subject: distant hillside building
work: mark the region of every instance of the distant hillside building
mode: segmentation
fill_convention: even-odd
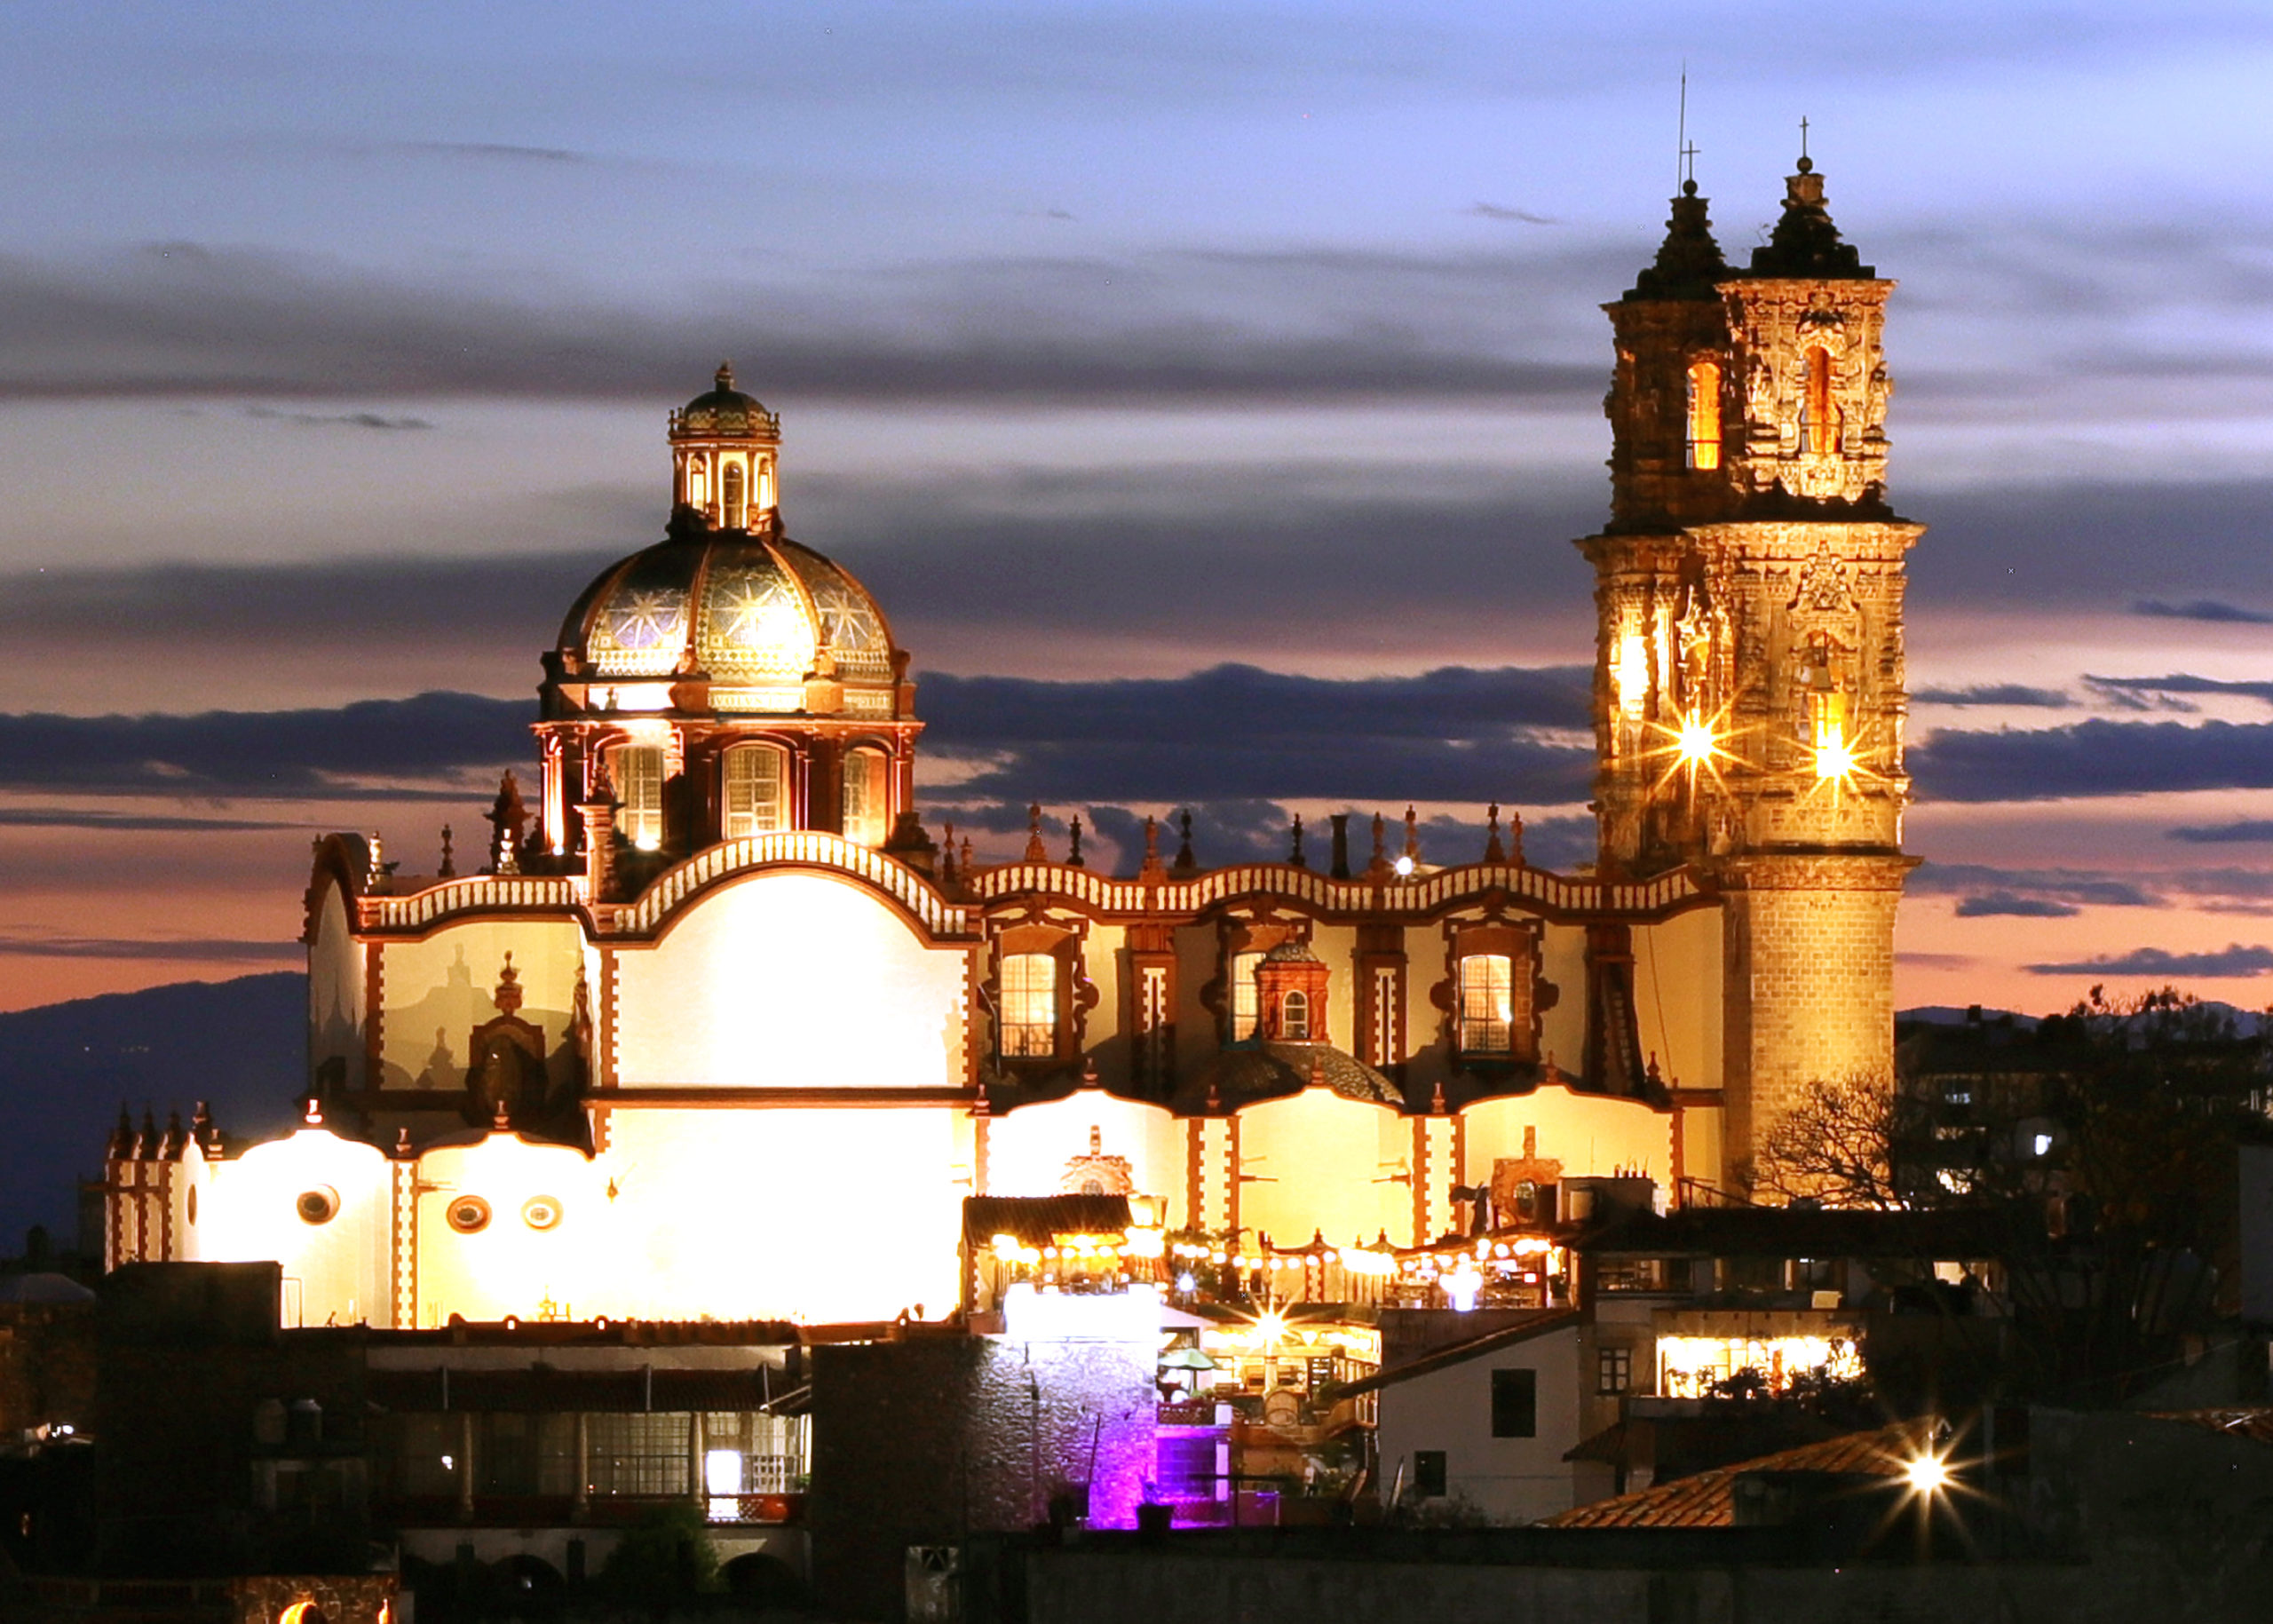
[[[455,1317],[863,1319],[989,1308],[993,1281],[963,1243],[965,1197],[1138,1197],[1139,1224],[1107,1269],[1173,1285],[1191,1247],[1263,1294],[1445,1299],[1434,1272],[1403,1271],[1399,1254],[1447,1236],[1551,1219],[1564,1184],[1630,1173],[1673,1191],[1735,1183],[1761,1131],[1809,1078],[1890,1070],[1893,923],[1903,879],[1904,556],[1921,531],[1887,506],[1882,281],[1841,242],[1803,158],[1770,241],[1740,270],[1724,263],[1691,182],[1655,261],[1609,310],[1615,336],[1612,523],[1579,544],[1597,572],[1598,864],[1575,877],[1527,863],[1518,820],[1465,853],[1420,851],[1412,820],[1295,836],[1288,861],[1208,867],[1174,828],[1154,832],[1135,872],[1113,877],[1034,836],[1019,860],[988,864],[930,837],[916,820],[917,685],[882,608],[848,572],[785,530],[780,423],[728,373],[669,419],[673,498],[664,538],[606,570],[569,609],[540,685],[542,781],[527,810],[508,783],[480,873],[399,874],[374,836],[321,841],[306,898],[311,1103],[299,1132],[242,1150],[209,1129],[121,1131],[107,1175],[108,1260],[273,1259],[284,1265],[287,1322],[428,1328]],[[1548,1305],[1537,1270],[1506,1285]]]

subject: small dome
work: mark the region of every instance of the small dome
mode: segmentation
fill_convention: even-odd
[[[1269,950],[1263,956],[1264,963],[1314,963],[1322,962],[1306,941],[1295,938],[1281,943]]]
[[[758,712],[794,712],[803,708],[802,683],[810,675],[835,677],[849,688],[889,686],[894,680],[894,644],[883,614],[866,589],[831,559],[774,533],[713,530],[691,516],[682,514],[670,537],[610,566],[582,594],[561,627],[558,641],[565,674],[600,678],[648,679],[704,675],[715,685],[751,685],[731,708]]]
[[[722,363],[715,375],[714,387],[689,401],[671,420],[672,436],[778,438],[779,419],[754,398],[735,389],[731,363]]]

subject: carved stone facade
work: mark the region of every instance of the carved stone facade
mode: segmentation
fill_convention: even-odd
[[[1884,311],[1893,283],[1876,278],[1831,225],[1820,178],[1802,158],[1773,237],[1741,272],[1724,262],[1692,182],[1675,202],[1667,244],[1624,299],[1610,305],[1619,359],[1606,411],[1614,427],[1612,526],[1579,543],[1597,571],[1596,805],[1604,874],[1632,878],[1693,864],[1726,891],[1725,1073],[1729,1155],[1741,1164],[1756,1136],[1808,1079],[1890,1069],[1892,923],[1908,860],[1900,854],[1906,697],[1904,646],[1905,558],[1923,530],[1886,505]]]

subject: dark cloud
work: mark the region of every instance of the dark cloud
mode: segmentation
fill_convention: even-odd
[[[375,792],[343,780],[432,779],[463,770],[522,763],[534,753],[527,725],[534,718],[534,703],[453,693],[429,693],[398,701],[365,701],[329,709],[79,717],[42,714],[0,716],[0,787],[196,798],[250,796],[297,798],[397,799],[385,788]],[[447,790],[410,791],[417,798],[463,798]]]
[[[1586,725],[1588,670],[1580,667],[1483,670],[1451,668],[1413,677],[1328,681],[1226,665],[1182,678],[1085,683],[932,676],[923,685],[921,704],[932,754],[986,764],[952,793],[1024,802],[1262,801],[1270,798],[1556,803],[1583,799],[1592,773],[1592,747],[1554,738]]]
[[[306,950],[297,940],[261,941],[230,939],[134,939],[75,937],[0,931],[0,956],[210,963],[299,962]]]
[[[2139,883],[2139,878],[2089,870],[2003,868],[1977,864],[1928,861],[1921,864],[1908,880],[1908,890],[1914,894],[1939,895],[1956,894],[1965,899],[2003,897],[2048,899],[2061,903],[2105,907],[2161,907],[2162,899]],[[1983,907],[1968,910],[1962,900],[1958,912],[1983,914],[2021,910]]]
[[[269,820],[135,814],[107,811],[32,806],[28,807],[0,807],[0,827],[152,833],[221,833],[275,832],[305,827],[300,824]]]
[[[1963,688],[1929,687],[1915,691],[1911,697],[1914,702],[1957,707],[2026,707],[2056,709],[2071,708],[2075,701],[2064,692],[2012,684],[1976,685]]]
[[[2177,619],[2217,623],[2273,624],[2273,614],[2215,599],[2199,598],[2180,603],[2150,599],[2133,603],[2131,613],[2150,618]]]
[[[2087,675],[2084,679],[2088,685],[2106,695],[2166,696],[2181,694],[2235,695],[2273,702],[2273,682],[2222,680],[2185,674],[2173,674],[2156,677],[2108,677]]]
[[[527,146],[506,143],[419,141],[400,144],[400,150],[453,157],[524,162],[583,164],[597,162],[592,154],[563,148]]]
[[[2076,905],[2045,898],[2024,897],[2009,891],[1995,891],[1963,897],[1954,909],[1958,917],[2010,916],[2047,918],[2073,917],[2082,911]]]
[[[2255,976],[2273,969],[2273,947],[2235,945],[2218,951],[2174,953],[2150,947],[2137,948],[2123,955],[2069,963],[2034,963],[2024,966],[2030,972],[2041,975],[2139,976],[2151,979],[2177,980],[2196,978],[2234,978]]]
[[[1923,799],[1967,803],[2040,800],[2229,788],[2273,788],[2273,725],[2212,721],[2196,725],[2119,722],[2096,718],[2072,725],[2043,730],[1938,730],[1908,754],[1908,765]]]
[[[2174,828],[2168,832],[2170,838],[2194,844],[2253,843],[2273,842],[2273,820],[2239,820],[2222,824]]]
[[[1517,209],[1492,203],[1479,200],[1473,203],[1464,212],[1477,217],[1496,221],[1537,226],[1553,226],[1560,223],[1556,218]]]
[[[408,416],[388,416],[376,412],[316,413],[299,411],[285,411],[260,406],[246,407],[244,415],[254,419],[277,421],[301,426],[346,426],[384,431],[430,431],[435,426],[428,420]]]

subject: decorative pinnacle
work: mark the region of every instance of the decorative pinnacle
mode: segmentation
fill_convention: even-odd
[[[731,362],[722,360],[715,375],[715,385],[720,392],[732,391],[734,386],[734,378]]]

